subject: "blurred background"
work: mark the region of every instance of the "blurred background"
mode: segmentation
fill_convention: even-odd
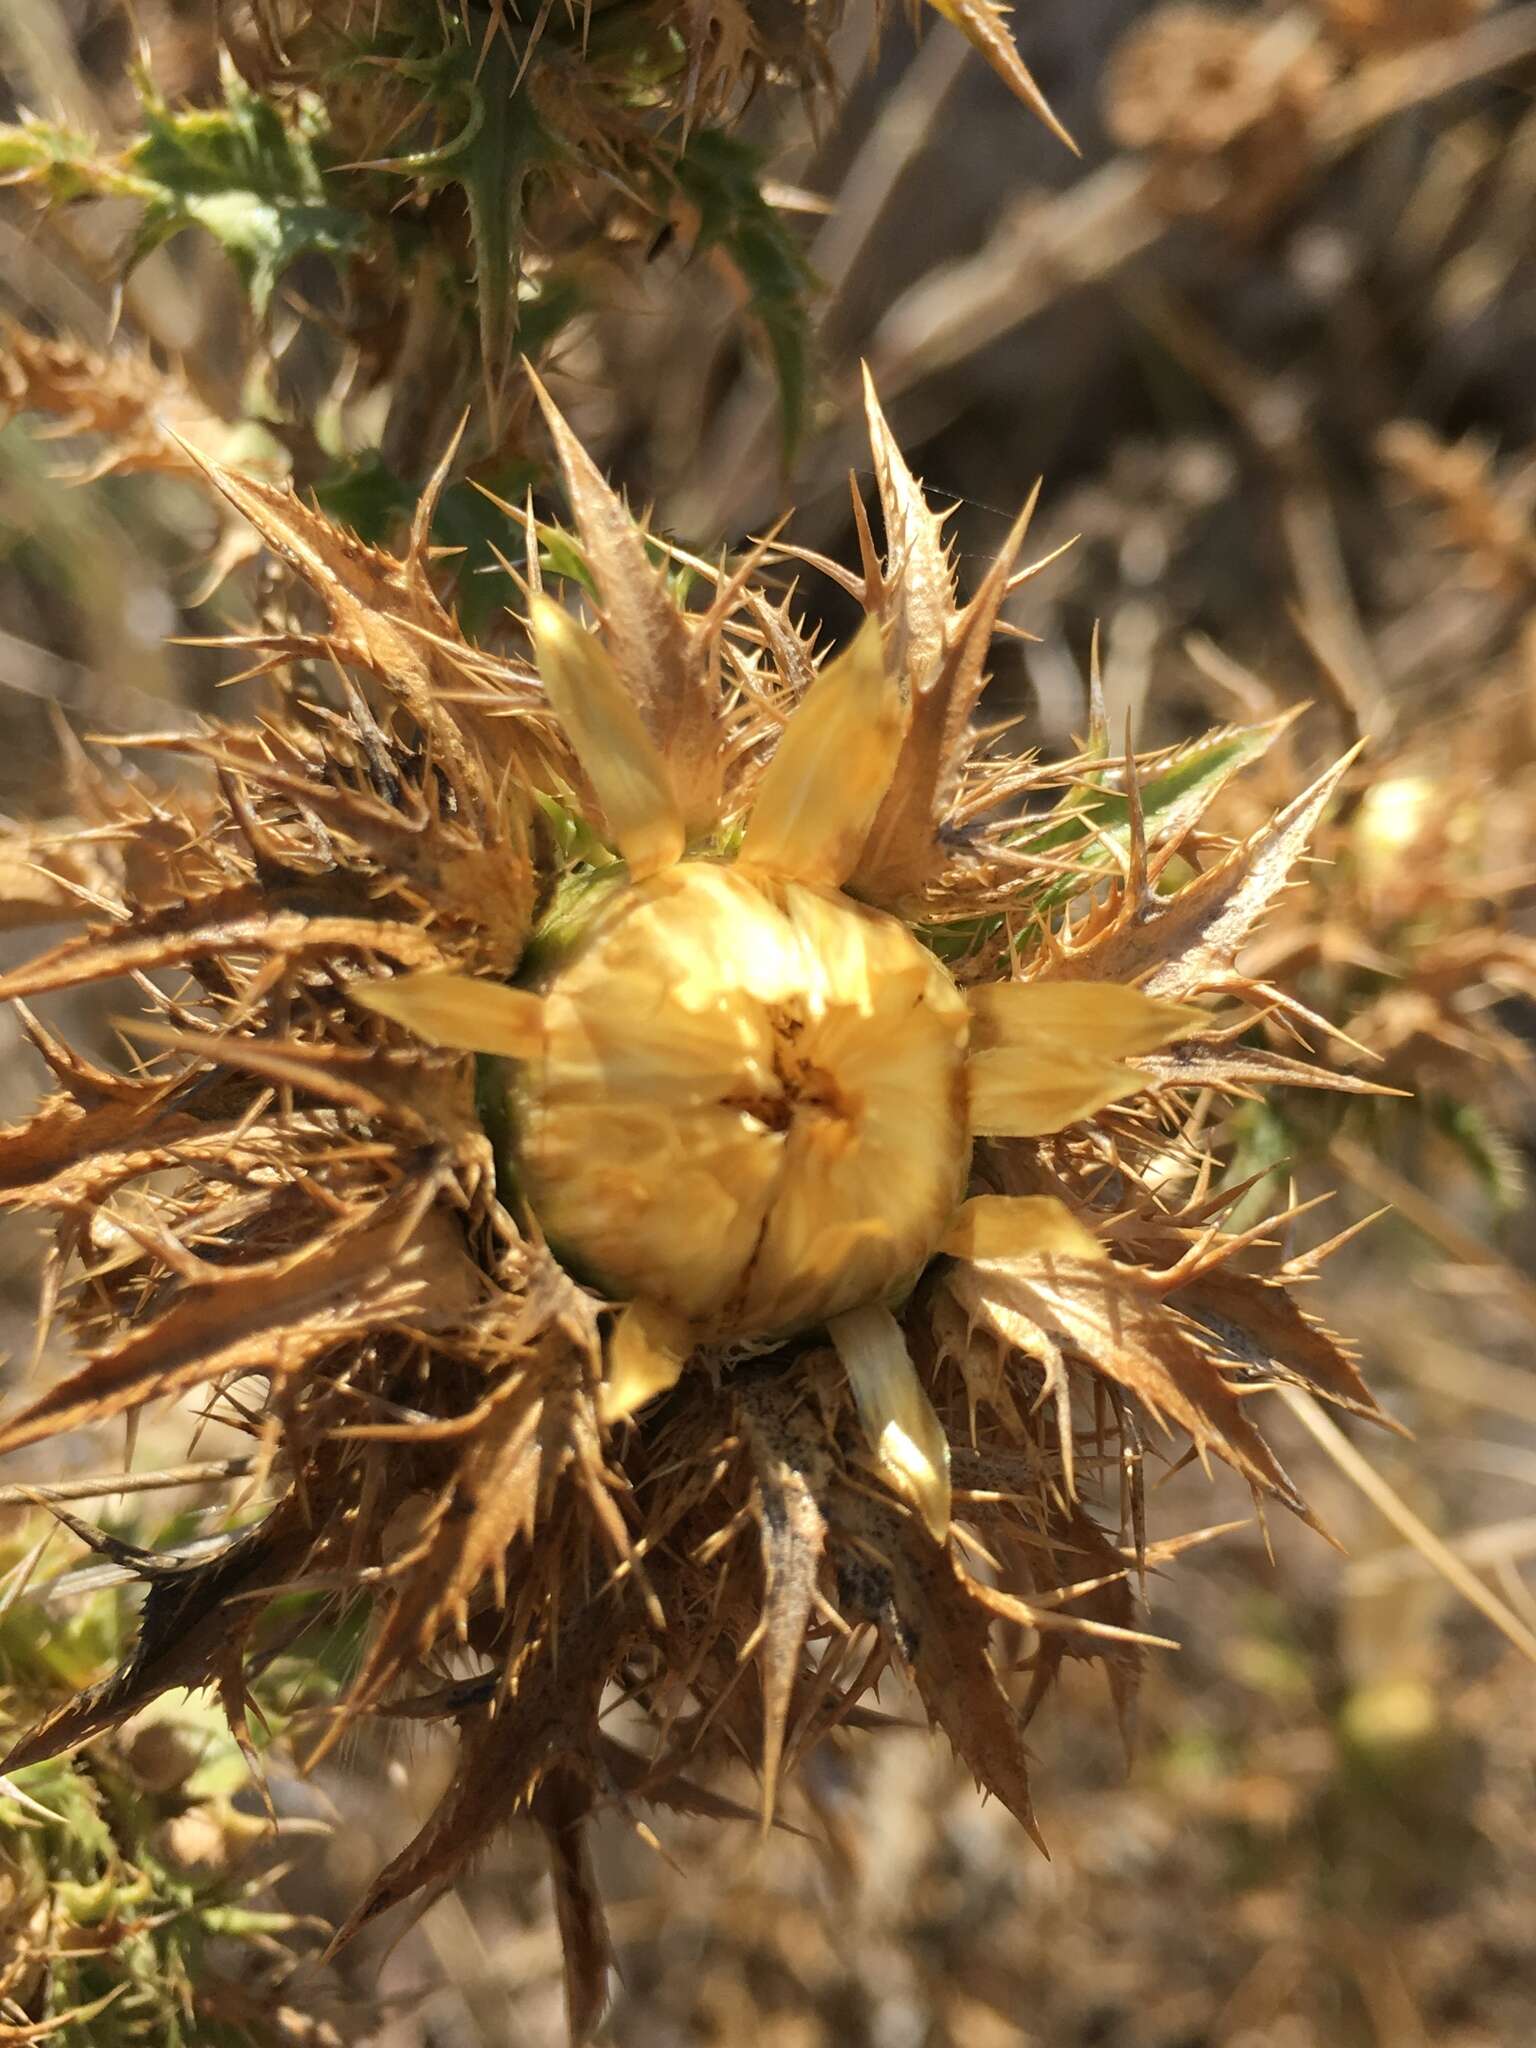
[[[1527,1181],[1536,1128],[1536,7],[1463,0],[1314,0],[1284,8],[1026,0],[1010,24],[1027,65],[1082,151],[1074,159],[950,30],[849,9],[817,55],[837,93],[758,92],[745,131],[765,155],[770,203],[812,278],[803,414],[787,457],[783,390],[742,318],[741,270],[604,202],[591,237],[551,230],[581,288],[547,368],[594,455],[685,546],[734,545],[795,507],[790,537],[846,563],[858,560],[850,492],[870,494],[857,365],[867,359],[912,468],[953,512],[960,574],[977,574],[1039,476],[1034,552],[1075,544],[1016,596],[988,707],[1058,754],[1086,727],[1089,642],[1097,624],[1111,724],[1145,744],[1306,706],[1266,765],[1224,799],[1223,830],[1244,832],[1358,737],[1369,743],[1347,797],[1249,963],[1346,1026],[1400,1101],[1287,1092],[1238,1113],[1232,1174],[1262,1176],[1254,1200],[1336,1189],[1299,1246],[1391,1209],[1320,1270],[1314,1303],[1359,1339],[1369,1380],[1408,1437],[1361,1439],[1375,1469],[1528,1626],[1536,1626],[1536,1230]],[[1276,1441],[1344,1555],[1297,1526],[1258,1528],[1243,1488],[1185,1470],[1151,1495],[1153,1534],[1244,1522],[1149,1586],[1150,1626],[1183,1646],[1150,1661],[1130,1757],[1098,1674],[1073,1668],[1034,1728],[1046,1862],[887,1690],[891,1729],[823,1750],[776,1838],[665,1817],[649,1841],[615,1814],[598,1849],[621,1965],[606,2039],[640,2048],[756,2042],[793,2048],[1511,2048],[1536,2036],[1536,1703],[1529,1667],[1307,1438],[1276,1417]],[[107,383],[89,351],[150,350],[230,456],[289,471],[333,509],[382,516],[345,443],[382,445],[407,481],[431,470],[458,409],[422,354],[393,368],[388,405],[277,330],[252,393],[247,305],[225,254],[197,235],[151,250],[119,293],[110,276],[127,200],[39,213],[24,179],[0,203],[0,313],[84,345],[78,401],[0,431],[0,810],[22,824],[72,813],[72,735],[172,728],[213,707],[232,663],[192,640],[251,617],[261,574],[201,496],[159,462],[100,464]],[[440,2048],[561,2041],[560,1961],[541,1855],[515,1841],[405,1936],[291,1981],[283,2040]],[[14,0],[0,28],[9,105],[110,137],[138,119],[132,62],[176,105],[216,90],[216,9],[166,0]],[[447,1759],[382,1732],[278,1795],[289,1817],[345,1823],[296,1846],[286,1909],[333,1918],[436,1800]],[[10,1224],[0,1264],[8,1389],[29,1370],[41,1242]],[[18,1117],[36,1097],[36,1061],[4,1040],[0,1112]],[[493,634],[496,591],[466,529],[465,598]],[[63,1015],[76,1042],[111,1059],[111,1020],[77,1006]],[[840,630],[839,590],[808,569],[800,601]],[[296,433],[305,392],[335,432]],[[300,265],[283,289],[323,292]]]

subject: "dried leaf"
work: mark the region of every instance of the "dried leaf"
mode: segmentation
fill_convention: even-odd
[[[120,863],[112,858],[113,848],[96,846],[77,828],[51,824],[27,830],[9,830],[0,841],[0,930],[17,930],[37,925],[74,922],[106,899],[115,904],[120,900]]]
[[[1363,1095],[1391,1095],[1401,1092],[1353,1075],[1257,1047],[1190,1038],[1159,1053],[1138,1056],[1138,1065],[1151,1081],[1163,1086],[1209,1087],[1240,1094],[1256,1093],[1270,1086],[1293,1086]]]
[[[209,957],[252,951],[290,957],[308,952],[379,953],[413,969],[439,968],[443,962],[439,944],[418,926],[348,917],[307,916],[290,911],[236,915],[189,929],[147,933],[113,941],[99,930],[68,942],[0,978],[0,1001],[57,991],[130,974],[146,974],[170,965],[185,965]]]
[[[115,1099],[88,1105],[70,1094],[49,1097],[26,1123],[0,1129],[0,1194],[18,1203],[24,1198],[46,1199],[49,1188],[82,1163],[113,1154],[126,1144],[142,1155],[171,1147],[179,1139],[192,1137],[205,1127],[185,1112],[171,1111],[156,1117],[153,1104],[167,1092],[163,1083],[145,1089],[140,1101]],[[98,1184],[106,1187],[121,1175],[108,1166],[101,1171]]]
[[[1098,1578],[1103,1581],[1054,1608],[1061,1617],[1086,1619],[1130,1632],[1137,1621],[1137,1600],[1123,1556],[1077,1502],[1064,1508],[1052,1502],[1048,1510],[1047,1534],[1060,1539],[1063,1554],[1080,1580]],[[1068,1656],[1090,1657],[1103,1664],[1128,1763],[1134,1750],[1137,1702],[1145,1657],[1143,1646],[1132,1641],[1112,1642],[1097,1636],[1076,1635],[1070,1630],[1052,1630],[1041,1635],[1036,1649],[1030,1687],[1021,1714],[1027,1726]]]
[[[573,2048],[583,2048],[599,2027],[608,2004],[608,1980],[614,1957],[591,1860],[587,1827],[592,1805],[591,1787],[573,1771],[556,1768],[548,1773],[531,1800],[531,1814],[543,1833],[548,1852],[557,1926],[561,1937],[568,2029]]]
[[[833,1518],[863,1540],[891,1573],[894,1607],[900,1623],[900,1643],[925,1706],[984,1789],[1000,1799],[1045,1854],[1033,1812],[1020,1715],[1001,1686],[989,1654],[991,1616],[968,1592],[968,1583],[946,1548],[932,1542],[918,1524],[870,1501],[839,1495]]]
[[[1214,1362],[1164,1306],[1135,1269],[1066,1254],[1046,1253],[1030,1257],[954,1264],[946,1283],[967,1313],[1028,1356],[1039,1332],[1056,1341],[1064,1339],[1088,1365],[1138,1398],[1152,1414],[1182,1427],[1200,1450],[1213,1449],[1253,1483],[1273,1492],[1304,1519],[1311,1520],[1301,1499]]]
[[[530,729],[521,721],[484,719],[461,703],[466,673],[487,674],[487,657],[476,655],[432,590],[425,568],[426,531],[442,476],[440,471],[418,513],[408,554],[401,560],[371,547],[298,500],[291,489],[232,471],[189,448],[193,460],[216,490],[257,529],[266,543],[319,597],[328,612],[328,650],[335,659],[362,667],[405,707],[427,737],[439,768],[450,777],[465,805],[490,828],[506,796],[506,759],[525,747],[530,766],[541,757],[525,744]],[[509,704],[532,710],[537,702],[531,687],[503,665],[495,677]],[[531,893],[519,911],[531,912]]]
[[[1216,1265],[1168,1296],[1171,1303],[1211,1330],[1223,1347],[1244,1363],[1256,1367],[1274,1366],[1283,1376],[1294,1376],[1320,1395],[1362,1416],[1384,1420],[1352,1357],[1322,1323],[1304,1314],[1284,1287],[1261,1277]]]
[[[127,474],[153,472],[181,477],[198,474],[185,445],[189,440],[216,455],[238,431],[206,408],[183,378],[154,364],[148,352],[120,344],[104,354],[71,340],[44,338],[7,319],[0,321],[0,400],[10,415],[29,412],[53,415],[57,425],[37,429],[39,438],[95,434],[105,443],[98,460],[67,473],[72,481],[85,481],[107,473]]]
[[[765,1830],[773,1820],[789,1706],[801,1663],[806,1627],[814,1601],[827,1532],[823,1506],[832,1464],[824,1435],[797,1387],[743,1377],[738,1391],[761,1500],[761,1537],[764,1577],[761,1664],[763,1697],[762,1822]]]
[[[459,1762],[448,1791],[409,1844],[378,1873],[366,1894],[335,1935],[326,1954],[333,1955],[379,1916],[414,1895],[421,1912],[448,1888],[459,1873],[519,1811],[526,1811],[542,1779],[559,1764],[590,1780],[602,1689],[610,1671],[621,1667],[633,1631],[612,1601],[587,1602],[518,1672],[513,1690],[494,1712],[478,1705],[463,1715]]]
[[[916,902],[943,867],[942,833],[972,744],[971,720],[986,680],[985,665],[997,617],[1034,503],[1031,497],[969,606],[945,623],[935,666],[914,671],[909,719],[891,781],[849,883],[870,900],[892,904]],[[924,589],[932,593],[932,567]],[[919,618],[926,637],[927,617]]]
[[[886,560],[881,596],[887,661],[915,697],[933,688],[944,652],[951,618],[957,609],[954,581],[943,533],[944,519],[931,511],[884,418],[867,365],[863,371],[864,400],[875,473],[885,526]]]
[[[144,1603],[137,1644],[129,1661],[106,1681],[83,1692],[27,1733],[0,1763],[0,1776],[51,1758],[118,1725],[162,1693],[175,1688],[195,1689],[211,1681],[234,1643],[247,1637],[260,1617],[262,1602],[249,1596],[257,1589],[280,1590],[316,1541],[300,1509],[297,1494],[290,1494],[256,1526],[241,1533],[211,1560],[153,1574]]]
[[[431,1508],[424,1540],[401,1578],[399,1590],[346,1698],[347,1714],[365,1711],[400,1674],[407,1660],[426,1656],[439,1637],[453,1630],[463,1637],[471,1599],[490,1569],[501,1567],[512,1541],[531,1535],[543,1478],[542,1403],[515,1379],[475,1420],[452,1481]]]
[[[255,1370],[281,1378],[364,1331],[405,1319],[440,1322],[465,1316],[484,1293],[485,1281],[470,1262],[452,1221],[440,1210],[429,1211],[403,1243],[400,1211],[391,1204],[383,1213],[330,1229],[278,1257],[237,1267],[208,1266],[205,1284],[191,1287],[162,1314],[147,1318],[0,1427],[1,1453],[240,1371]]]

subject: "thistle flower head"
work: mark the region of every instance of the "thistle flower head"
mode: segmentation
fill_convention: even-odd
[[[904,737],[903,695],[874,622],[814,682],[786,725],[752,801],[732,863],[706,849],[690,860],[666,768],[596,641],[541,597],[534,630],[545,677],[628,871],[593,887],[585,920],[565,919],[564,942],[538,989],[514,992],[430,973],[354,992],[436,1043],[511,1057],[516,1171],[535,1215],[559,1256],[609,1296],[651,1308],[650,1330],[671,1329],[679,1365],[689,1340],[735,1342],[786,1336],[844,1311],[904,1297],[938,1247],[967,1184],[973,1135],[1046,1134],[1141,1087],[1124,1056],[1153,1050],[1201,1021],[1200,1014],[1123,989],[982,983],[970,1008],[950,973],[900,919],[843,893],[891,782]],[[630,1407],[610,1391],[611,1414]]]
[[[529,534],[526,662],[472,646],[432,590],[425,508],[403,561],[372,551],[279,488],[195,459],[325,608],[325,624],[251,636],[256,661],[291,678],[274,713],[173,743],[219,773],[187,806],[103,780],[93,799],[134,849],[107,922],[6,977],[15,997],[134,974],[156,1057],[133,1075],[105,1074],[35,1027],[59,1091],[7,1144],[3,1179],[14,1204],[57,1212],[83,1366],[0,1428],[4,1448],[202,1387],[257,1434],[272,1482],[267,1514],[201,1574],[177,1582],[174,1631],[151,1590],[140,1654],[18,1746],[6,1770],[107,1729],[164,1688],[214,1678],[238,1715],[246,1654],[283,1586],[365,1586],[377,1606],[367,1649],[334,1725],[381,1705],[458,1725],[462,1766],[441,1806],[371,1888],[343,1935],[414,1893],[434,1894],[504,1821],[530,1818],[550,1839],[577,2034],[600,2012],[607,1953],[581,1841],[596,1806],[633,1797],[738,1813],[690,1774],[722,1757],[755,1757],[770,1818],[783,1770],[844,1724],[894,1662],[985,1785],[1034,1827],[1022,1727],[1066,1654],[1100,1656],[1128,1718],[1142,1649],[1133,1580],[1150,1557],[1139,1479],[1151,1434],[1166,1429],[1304,1514],[1242,1396],[1276,1380],[1373,1412],[1348,1351],[1293,1302],[1257,1231],[1233,1235],[1189,1101],[1310,1071],[1240,1040],[1247,1014],[1286,1000],[1234,964],[1330,798],[1336,770],[1238,844],[1204,840],[1181,885],[1172,866],[1209,800],[1274,734],[1229,733],[1140,761],[1112,756],[1100,711],[1079,759],[1049,768],[977,734],[987,652],[1027,520],[964,603],[935,515],[868,397],[886,551],[832,572],[868,615],[847,648],[825,660],[754,559],[711,573],[708,608],[683,607],[665,561],[548,405],[576,532]],[[996,1619],[1034,1630],[1033,1678],[1022,1716],[989,1652]],[[620,1691],[651,1728],[649,1756],[618,1739],[604,1709]],[[577,565],[587,614],[554,602],[554,562]],[[471,1675],[442,1682],[450,1647]]]

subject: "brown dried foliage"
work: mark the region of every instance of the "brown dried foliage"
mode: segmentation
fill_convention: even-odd
[[[1291,198],[1313,169],[1317,155],[1312,126],[1331,80],[1331,65],[1302,14],[1258,21],[1200,5],[1182,4],[1159,7],[1117,44],[1105,76],[1106,119],[1113,137],[1125,148],[1148,151],[1151,163],[1150,197],[1167,214],[1210,217],[1240,231],[1257,231]]]

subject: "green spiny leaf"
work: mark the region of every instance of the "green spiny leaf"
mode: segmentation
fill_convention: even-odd
[[[483,371],[492,407],[506,372],[519,312],[518,273],[525,186],[541,159],[553,156],[553,144],[524,92],[515,90],[514,53],[504,38],[493,38],[473,90],[482,96],[490,117],[480,122],[454,164],[453,174],[465,191],[476,261],[476,288]]]
[[[1189,747],[1141,784],[1141,806],[1149,842],[1177,837],[1200,816],[1224,784],[1241,769],[1261,757],[1276,735],[1272,725],[1223,732]],[[1130,844],[1131,814],[1129,801],[1123,791],[1099,784],[1076,788],[1039,826],[1026,826],[1014,842],[1022,852],[1056,855],[1069,851],[1080,856],[1086,867],[1109,871]],[[1058,908],[1078,893],[1088,882],[1067,875],[1044,886],[1031,907],[1039,914]]]
[[[692,136],[675,165],[676,184],[699,214],[698,248],[721,250],[738,273],[747,292],[749,311],[763,334],[778,385],[782,440],[786,462],[792,454],[804,425],[809,392],[809,297],[816,281],[789,226],[763,195],[761,184],[762,153],[717,129],[703,128]]]
[[[1020,913],[1044,919],[1092,885],[1096,875],[1114,872],[1130,843],[1131,819],[1128,797],[1096,772],[1070,790],[1050,813],[1023,826],[1012,841],[1019,850],[1060,859],[1067,854],[1080,863],[1080,872],[1052,878],[1018,903]],[[1175,838],[1191,827],[1231,776],[1263,755],[1279,730],[1272,724],[1225,731],[1183,749],[1165,766],[1140,783],[1141,808],[1148,842]],[[931,928],[924,936],[941,959],[958,959],[1001,930],[1001,920],[994,917]]]
[[[281,274],[301,255],[315,252],[337,258],[355,248],[363,232],[361,219],[330,200],[317,150],[322,124],[315,104],[299,99],[285,119],[269,101],[248,90],[231,74],[222,106],[174,111],[146,87],[144,135],[127,154],[131,166],[153,189],[131,253],[130,263],[191,224],[211,232],[234,262],[258,315],[264,315]]]
[[[1429,1105],[1431,1117],[1467,1162],[1495,1211],[1504,1216],[1518,1208],[1526,1192],[1526,1173],[1518,1148],[1508,1135],[1499,1129],[1480,1106],[1443,1095],[1433,1098]]]
[[[135,175],[121,158],[106,154],[89,137],[54,123],[29,119],[12,126],[0,126],[0,181],[38,186],[50,201],[61,204],[94,197],[127,198],[143,202],[155,197],[151,182]]]

